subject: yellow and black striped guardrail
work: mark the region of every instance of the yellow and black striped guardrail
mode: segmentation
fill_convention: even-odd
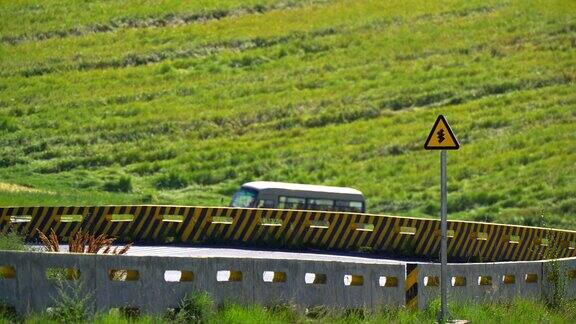
[[[419,269],[417,264],[407,264],[406,275],[405,287],[406,293],[406,305],[408,308],[417,309],[418,307],[418,275]]]
[[[187,243],[232,243],[294,247],[311,247],[330,250],[345,250],[352,251],[365,250],[377,252],[383,251],[400,255],[437,258],[440,241],[440,224],[439,220],[357,213],[216,207],[132,205],[128,206],[55,207],[0,207],[0,232],[6,232],[12,229],[32,240],[37,238],[36,228],[47,234],[52,228],[60,238],[67,239],[80,229],[96,234],[104,233],[124,241],[165,243],[171,241]],[[452,259],[481,262],[486,261],[505,261],[538,260],[550,256],[546,252],[553,244],[557,252],[553,257],[576,257],[576,231],[463,221],[448,221],[448,256]]]

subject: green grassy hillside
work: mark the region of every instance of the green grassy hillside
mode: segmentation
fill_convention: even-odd
[[[540,226],[542,214],[547,225],[576,229],[576,1],[542,1],[274,0],[131,1],[0,1],[0,205],[150,203],[225,205],[239,184],[256,179],[352,186],[366,192],[370,212],[435,217],[438,212],[439,155],[421,148],[438,113],[446,115],[463,147],[449,154],[449,217]]]

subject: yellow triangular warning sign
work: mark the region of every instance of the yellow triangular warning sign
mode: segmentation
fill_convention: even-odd
[[[452,131],[447,121],[443,115],[439,115],[425,143],[424,148],[428,150],[455,150],[459,149],[459,143]]]

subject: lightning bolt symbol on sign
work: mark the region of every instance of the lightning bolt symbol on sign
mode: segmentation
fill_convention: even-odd
[[[442,129],[437,132],[437,134],[438,142],[441,143],[443,142],[445,138],[444,133],[444,129]]]
[[[443,115],[439,115],[430,132],[424,145],[425,150],[458,150],[460,146],[459,142],[454,135],[447,121]]]

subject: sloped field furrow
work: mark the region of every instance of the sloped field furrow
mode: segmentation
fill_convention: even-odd
[[[349,35],[338,37],[329,37],[325,40],[315,39],[316,49],[307,49],[311,42],[292,41],[286,47],[279,45],[268,49],[247,51],[246,55],[234,52],[217,58],[188,60],[162,66],[158,69],[143,68],[129,71],[111,70],[96,75],[92,73],[70,74],[48,78],[10,79],[10,86],[24,91],[11,92],[6,85],[0,95],[0,105],[6,105],[11,101],[22,107],[59,104],[69,108],[91,107],[163,100],[165,96],[192,97],[201,104],[207,103],[206,92],[208,87],[220,93],[220,87],[228,87],[227,98],[220,95],[219,100],[271,92],[258,79],[259,72],[263,69],[275,72],[265,80],[273,89],[271,93],[288,90],[295,75],[302,80],[294,86],[299,90],[322,88],[334,83],[329,79],[369,82],[376,85],[375,78],[386,77],[405,84],[395,89],[413,93],[415,89],[411,85],[452,76],[455,80],[465,75],[469,78],[478,75],[483,62],[473,62],[480,60],[503,61],[501,68],[508,69],[511,62],[520,69],[524,68],[522,61],[526,55],[535,56],[528,42],[522,45],[526,50],[517,51],[514,46],[502,44],[505,39],[492,42],[490,46],[477,47],[473,50],[462,50],[463,43],[451,49],[443,49],[432,55],[424,54],[410,74],[394,72],[414,63],[390,58],[395,47],[376,43],[378,36],[376,32],[364,41],[353,41]],[[381,106],[396,109],[411,105],[410,99],[399,93],[382,92],[381,86],[388,82],[378,82],[380,86],[371,91],[361,93],[363,97],[373,98],[372,92],[378,92],[382,100]],[[486,89],[487,94],[512,89],[519,86],[503,84],[502,88]],[[43,93],[32,93],[34,84],[49,87],[51,91]],[[446,99],[458,102],[459,98],[433,97],[419,100],[441,102]],[[367,54],[354,57],[349,54],[362,50],[373,52],[378,48],[382,53]],[[556,40],[552,39],[540,41],[551,45],[569,41],[568,37]],[[240,91],[235,90],[237,83],[247,84],[256,85]],[[462,59],[469,61],[466,68],[459,64],[450,63]],[[178,80],[178,88],[173,88],[165,80]],[[544,67],[535,58],[527,58],[539,65],[541,71]],[[84,100],[62,101],[75,96]],[[415,72],[420,78],[414,79],[409,75]],[[21,114],[22,108],[15,108],[15,114]],[[513,59],[506,60],[505,55],[515,55]],[[521,75],[530,70],[518,70]],[[47,94],[52,100],[42,100]],[[473,91],[477,86],[475,80],[472,84]],[[401,74],[411,77],[399,79]],[[87,99],[95,96],[100,97],[96,100]],[[494,73],[485,69],[484,74]],[[373,55],[374,59],[368,60],[369,55]],[[282,68],[285,63],[290,69]],[[367,47],[374,42],[374,48]],[[558,70],[563,71],[563,67],[559,65]],[[66,82],[72,77],[74,82]],[[93,86],[97,79],[98,87]],[[449,92],[443,96],[451,97]],[[529,42],[536,41],[534,36]],[[321,72],[321,81],[317,80]],[[547,51],[555,55],[555,51]],[[547,79],[542,76],[537,79]]]
[[[217,20],[229,17],[234,17],[247,14],[264,13],[271,10],[283,10],[316,3],[325,3],[330,0],[309,0],[305,2],[299,1],[246,1],[241,5],[230,0],[231,8],[221,7],[227,3],[212,2],[207,4],[214,8],[199,7],[198,12],[171,12],[167,13],[159,11],[156,15],[145,16],[115,17],[109,21],[80,26],[77,25],[68,29],[62,29],[15,35],[3,35],[0,40],[5,43],[14,45],[26,41],[41,41],[56,38],[60,38],[80,36],[87,34],[113,32],[120,29],[133,28],[146,28],[169,27],[184,25],[195,23],[202,23],[211,20]],[[198,1],[191,4],[199,5]],[[124,14],[122,11],[117,14]],[[188,6],[186,9],[191,10]]]
[[[335,71],[314,70],[310,67],[328,64],[326,56],[316,57],[297,68],[299,79],[296,83],[279,65],[247,70],[218,79],[219,84],[213,85],[214,77],[202,78],[179,78],[179,87],[175,89],[166,88],[164,82],[149,82],[164,87],[160,92],[147,92],[88,101],[63,102],[55,100],[65,94],[51,93],[54,99],[50,101],[27,99],[28,104],[12,110],[15,115],[22,114],[29,105],[63,105],[73,132],[77,134],[77,127],[84,122],[84,114],[90,110],[90,115],[107,119],[118,118],[132,127],[133,132],[149,120],[159,120],[154,112],[163,111],[164,118],[177,119],[187,111],[196,110],[197,114],[190,126],[181,128],[185,132],[211,125],[228,134],[247,131],[250,125],[271,122],[279,128],[302,126],[317,127],[336,122],[348,122],[360,118],[371,118],[379,115],[381,110],[397,110],[411,107],[438,106],[464,102],[491,95],[572,82],[572,77],[563,66],[548,65],[549,72],[543,73],[545,67],[541,61],[551,61],[556,52],[534,52],[529,55],[512,52],[507,57],[503,57],[489,70],[481,70],[483,60],[490,58],[494,49],[505,51],[494,44],[490,50],[486,49],[482,55],[471,59],[469,54],[429,56],[418,64],[422,68],[415,69],[409,74],[380,75],[378,83],[374,82],[374,76],[390,71],[390,67],[374,62],[343,60],[345,68],[330,68]],[[42,129],[49,125],[49,119],[41,117],[46,114],[36,110],[26,121],[31,121],[28,126]],[[100,130],[114,131],[117,124],[107,122],[95,129],[93,124],[85,130],[91,133]],[[513,70],[515,77],[506,81],[490,80],[489,76],[510,74]],[[266,68],[273,73],[274,78],[258,79],[260,68]],[[216,98],[221,109],[217,111],[202,109],[203,105],[210,104]],[[458,65],[450,66],[450,62],[463,61],[471,61],[467,70]],[[351,53],[366,45],[361,43],[345,50]],[[98,109],[110,105],[117,107],[113,112]],[[75,82],[80,88],[90,84],[89,80]],[[302,95],[292,99],[290,90],[297,91]],[[438,74],[437,64],[444,65],[442,74]],[[525,68],[533,63],[537,73]],[[162,81],[164,73],[160,73],[154,80]],[[340,57],[349,59],[349,53],[340,53]],[[118,141],[130,140],[130,137],[118,137]],[[156,108],[161,103],[171,109]],[[149,129],[144,132],[152,135],[157,133]],[[467,76],[465,83],[460,80],[462,75]],[[221,88],[228,88],[227,93],[221,93]],[[139,103],[139,107],[129,107],[134,103]],[[67,129],[62,123],[58,129]],[[393,70],[403,70],[401,66]],[[470,69],[477,71],[471,75]],[[219,132],[213,128],[214,135]],[[10,135],[4,139],[10,141]],[[133,141],[139,136],[132,136]],[[70,91],[68,87],[61,88]]]
[[[68,69],[80,66],[85,62],[91,66],[97,66],[97,62],[124,62],[123,58],[134,56],[185,51],[209,45],[231,42],[241,42],[252,39],[264,39],[284,36],[292,33],[308,31],[312,32],[343,25],[359,26],[384,16],[399,19],[433,13],[442,12],[442,7],[416,2],[414,4],[406,3],[399,7],[382,1],[341,1],[326,5],[315,5],[289,10],[279,10],[256,15],[248,15],[200,24],[164,28],[142,29],[128,29],[115,33],[92,34],[81,37],[48,40],[43,42],[24,43],[14,46],[2,46],[6,56],[11,58],[1,63],[0,68],[5,76],[17,73],[22,73],[29,76],[43,74],[63,69]],[[464,8],[476,5],[475,3],[466,4],[457,2],[459,7]]]

